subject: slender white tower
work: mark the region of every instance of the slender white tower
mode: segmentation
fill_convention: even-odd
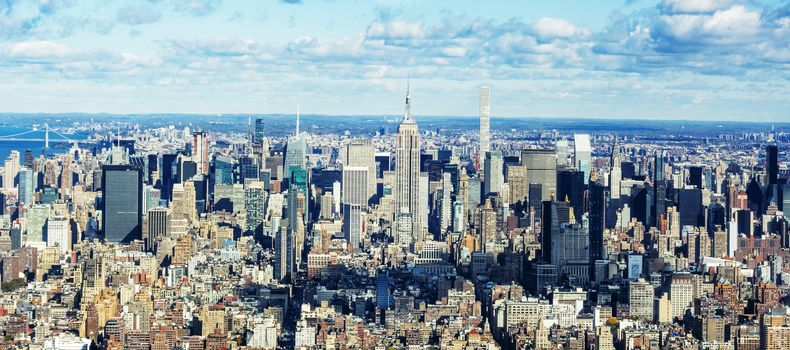
[[[479,103],[480,133],[480,142],[479,155],[481,159],[485,159],[486,152],[490,151],[490,88],[487,86],[481,86],[480,89]]]

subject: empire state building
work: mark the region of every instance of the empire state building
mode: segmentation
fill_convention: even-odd
[[[408,87],[407,92],[404,118],[398,128],[398,133],[396,137],[396,202],[397,242],[406,245],[422,241],[422,216],[420,212],[419,186],[420,182],[420,158],[421,148],[420,137],[417,125],[412,117],[410,109],[410,97]]]

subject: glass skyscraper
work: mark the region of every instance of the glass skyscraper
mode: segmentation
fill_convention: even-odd
[[[105,165],[102,169],[102,180],[103,198],[102,227],[106,241],[126,243],[136,239],[142,239],[142,172],[137,168],[126,165]]]

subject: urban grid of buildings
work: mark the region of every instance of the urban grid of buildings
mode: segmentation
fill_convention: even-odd
[[[786,159],[790,133],[773,131],[720,135],[700,142],[670,134],[641,139],[607,132],[567,134],[547,130],[529,137],[516,130],[491,132],[492,89],[480,87],[479,129],[450,136],[420,128],[407,91],[405,112],[394,136],[383,129],[369,135],[317,134],[300,130],[298,113],[295,132],[284,138],[267,135],[266,119],[256,119],[246,134],[172,127],[146,128],[127,126],[122,130],[96,132],[97,145],[78,144],[55,156],[34,155],[32,150],[12,151],[2,170],[0,242],[0,347],[15,349],[358,349],[697,349],[730,350],[786,349],[790,344],[790,314],[787,295],[790,288],[790,189]]]

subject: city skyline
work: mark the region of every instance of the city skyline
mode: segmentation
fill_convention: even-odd
[[[410,76],[416,116],[477,116],[479,86],[491,86],[497,96],[491,110],[491,118],[628,118],[696,120],[786,121],[788,102],[787,48],[790,13],[784,3],[718,0],[688,1],[605,1],[594,5],[568,1],[551,4],[521,4],[493,3],[483,8],[472,2],[379,1],[359,4],[322,1],[278,1],[238,4],[207,0],[179,0],[103,5],[99,3],[50,0],[44,1],[7,1],[0,4],[0,83],[0,112],[53,113],[77,112],[127,114],[291,114],[298,99],[305,114],[332,115],[397,115],[406,76]]]

